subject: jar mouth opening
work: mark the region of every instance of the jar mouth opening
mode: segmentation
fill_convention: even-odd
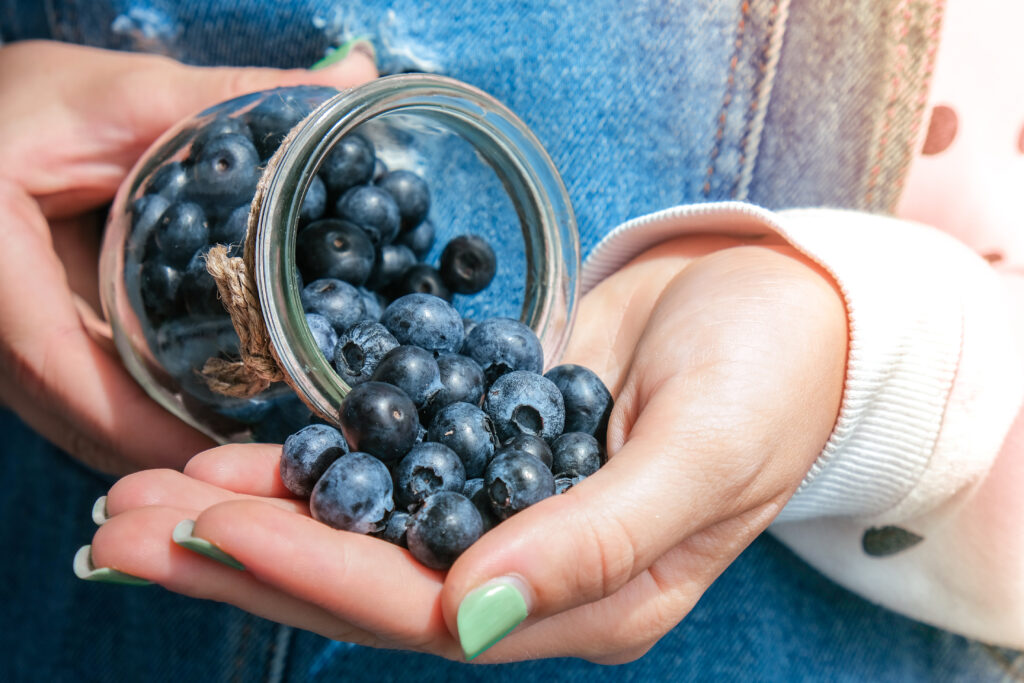
[[[329,359],[324,358],[305,321],[295,269],[295,247],[301,204],[314,176],[334,144],[366,122],[395,114],[421,117],[462,137],[498,176],[516,212],[522,231],[526,260],[524,297],[520,318],[540,336],[548,362],[561,356],[571,330],[578,291],[579,247],[575,218],[568,194],[554,164],[536,137],[517,116],[486,93],[453,79],[430,74],[407,74],[384,77],[330,98],[312,112],[282,144],[270,164],[253,201],[256,234],[253,267],[265,327],[278,362],[301,399],[321,417],[337,424],[340,405],[350,388],[335,371]]]

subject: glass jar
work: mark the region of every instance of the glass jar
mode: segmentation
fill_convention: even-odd
[[[427,182],[431,201],[428,219],[436,235],[428,249],[424,240],[399,238],[417,249],[424,263],[433,264],[449,238],[469,232],[486,238],[499,258],[493,282],[478,295],[454,295],[453,305],[465,318],[516,317],[531,327],[541,340],[548,367],[560,357],[570,332],[578,290],[579,246],[574,214],[561,178],[543,147],[520,119],[488,94],[453,79],[425,74],[387,76],[344,92],[310,86],[259,92],[222,103],[176,125],[148,150],[122,184],[111,207],[100,261],[102,303],[123,361],[148,394],[179,417],[219,441],[279,441],[315,416],[336,425],[340,404],[349,389],[321,351],[304,315],[296,256],[297,233],[317,216],[317,205],[333,205],[342,186],[324,174],[326,162],[341,140],[368,139],[377,159],[371,185],[383,171],[411,170]],[[258,385],[227,393],[210,388],[208,360],[239,367],[240,339],[208,268],[209,251],[220,244],[247,266],[235,279],[246,284],[256,335],[269,341],[269,355],[280,374]]]

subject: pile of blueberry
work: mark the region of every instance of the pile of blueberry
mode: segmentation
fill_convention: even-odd
[[[542,375],[543,357],[540,342],[529,327],[513,319],[493,318],[475,324],[462,319],[449,303],[431,294],[415,293],[400,297],[386,307],[379,322],[357,322],[337,339],[334,356],[337,370],[353,387],[340,408],[340,431],[326,424],[312,424],[293,434],[284,443],[280,472],[286,487],[298,496],[309,497],[313,517],[333,527],[373,535],[408,548],[422,564],[443,570],[489,528],[534,503],[566,490],[597,470],[605,461],[604,436],[613,398],[594,372],[573,364],[558,365]]]

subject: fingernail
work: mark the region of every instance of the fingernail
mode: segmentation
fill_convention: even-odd
[[[99,526],[103,525],[109,519],[106,506],[107,496],[103,495],[96,500],[92,508],[92,518],[95,524]]]
[[[196,523],[192,520],[186,519],[176,525],[172,533],[172,539],[178,545],[203,555],[235,569],[244,570],[244,565],[209,541],[192,535]]]
[[[91,553],[91,545],[84,545],[76,552],[73,562],[73,569],[76,576],[81,579],[85,580],[126,585],[152,585],[151,581],[109,568],[96,568],[93,564]]]
[[[465,596],[459,607],[457,615],[457,625],[460,643],[467,661],[472,660],[501,640],[527,617],[529,609],[521,581],[512,577],[504,577],[489,582]]]
[[[362,53],[376,65],[376,56],[375,49],[369,37],[365,36],[359,36],[348,41],[330,52],[324,57],[311,66],[309,70],[317,70],[329,67],[340,62],[354,52]]]

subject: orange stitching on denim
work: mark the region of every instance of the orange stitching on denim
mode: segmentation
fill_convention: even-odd
[[[703,191],[705,198],[709,197],[711,189],[711,181],[715,172],[716,161],[720,151],[720,145],[724,135],[727,116],[727,110],[732,100],[735,83],[735,74],[738,64],[740,51],[742,47],[745,27],[749,18],[750,8],[750,0],[743,0],[741,7],[741,16],[738,23],[733,55],[730,61],[730,68],[727,80],[726,90],[718,118],[718,125],[715,135],[715,143],[710,155],[710,161],[707,171]]]

